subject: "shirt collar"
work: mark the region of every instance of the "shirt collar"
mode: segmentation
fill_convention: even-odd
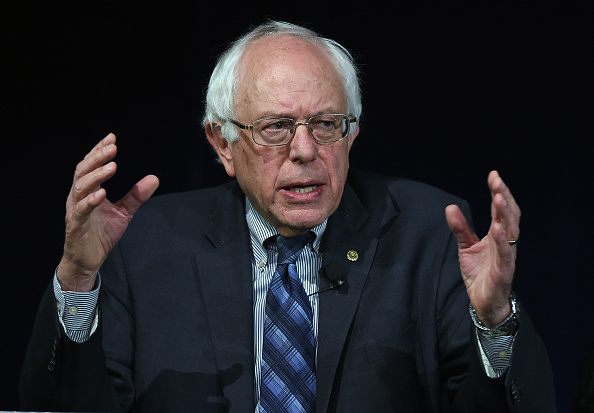
[[[264,219],[256,210],[246,196],[246,218],[251,237],[257,241],[258,245],[264,247],[264,242],[270,237],[278,234],[278,230]],[[315,252],[319,252],[321,240],[327,224],[327,218],[323,223],[311,229],[315,236],[315,239],[313,240],[312,247]]]

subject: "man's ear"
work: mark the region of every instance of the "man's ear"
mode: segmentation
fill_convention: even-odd
[[[209,142],[217,154],[227,173],[231,177],[235,177],[235,173],[233,163],[232,154],[229,146],[229,142],[222,135],[221,125],[215,122],[205,124],[205,132]]]

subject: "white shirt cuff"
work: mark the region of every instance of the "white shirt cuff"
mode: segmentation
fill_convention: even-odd
[[[57,274],[54,274],[53,285],[54,292],[58,317],[69,339],[76,342],[81,343],[87,340],[96,330],[98,323],[98,299],[101,281],[99,275],[97,279],[96,288],[89,292],[62,291],[60,284],[57,278]]]

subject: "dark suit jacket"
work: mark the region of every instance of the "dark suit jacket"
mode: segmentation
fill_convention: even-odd
[[[84,345],[70,342],[59,329],[51,289],[43,299],[21,376],[23,409],[119,410],[132,408],[138,411],[217,411],[254,412],[254,372],[251,250],[245,216],[244,196],[235,181],[221,187],[154,198],[136,214],[127,232],[101,269],[100,328]],[[484,372],[475,346],[466,292],[460,276],[456,242],[446,225],[444,207],[458,202],[468,216],[466,203],[424,184],[351,173],[339,208],[330,218],[322,244],[324,264],[340,261],[347,271],[347,286],[320,294],[317,381],[317,412],[437,412],[446,397],[455,411],[486,412],[490,411],[555,412],[552,378],[546,351],[524,312],[515,342],[511,367],[502,379],[489,379]],[[349,250],[359,253],[356,262],[346,259]],[[328,286],[328,280],[321,279],[320,288]]]

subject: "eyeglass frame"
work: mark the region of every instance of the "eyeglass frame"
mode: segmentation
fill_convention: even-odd
[[[350,132],[350,124],[357,122],[357,118],[355,116],[351,115],[332,113],[325,114],[321,114],[313,115],[304,122],[296,122],[295,119],[283,117],[270,117],[258,119],[250,125],[245,125],[231,118],[226,120],[243,130],[251,130],[252,139],[255,144],[266,147],[279,147],[289,144],[294,137],[298,126],[305,125],[309,135],[317,144],[328,144],[337,142],[342,140],[349,136]],[[290,138],[285,143],[277,144],[267,144],[256,142],[254,134],[254,125],[265,120],[287,120],[294,123],[293,131]],[[309,124],[312,119],[321,116],[341,116],[347,120],[347,128],[344,136],[338,139],[327,141],[321,141],[315,138]]]

